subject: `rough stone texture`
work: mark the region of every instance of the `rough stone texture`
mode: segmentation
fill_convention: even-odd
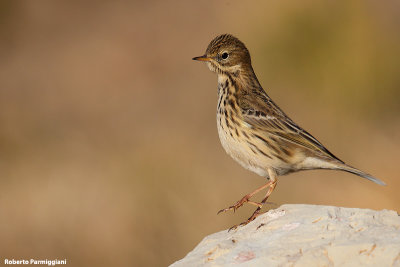
[[[175,267],[182,266],[318,266],[400,266],[400,216],[394,211],[387,210],[375,211],[366,209],[346,208],[327,206],[305,205],[284,205],[260,216],[254,221],[248,225],[229,232],[226,230],[210,235],[203,239],[199,245],[184,258],[171,265]]]

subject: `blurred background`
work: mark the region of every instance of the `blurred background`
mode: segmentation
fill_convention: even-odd
[[[282,177],[269,201],[276,203],[264,209],[275,208],[284,203],[303,203],[363,208],[400,210],[399,180],[400,118],[400,2],[395,0],[382,2],[374,1],[232,1],[217,1],[0,1],[0,254],[1,259],[67,259],[69,266],[165,266],[183,257],[206,235],[225,229],[247,218],[254,208],[245,206],[235,213],[216,215],[217,211],[230,205],[265,182],[262,178],[244,169],[225,154],[218,140],[215,117],[217,86],[216,76],[202,63],[191,61],[192,57],[202,55],[211,39],[221,33],[232,33],[241,39],[250,50],[256,74],[269,94],[291,118],[315,136],[341,159],[384,180],[389,186],[382,187],[351,174],[331,171],[309,171]]]

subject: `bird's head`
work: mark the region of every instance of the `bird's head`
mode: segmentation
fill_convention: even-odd
[[[229,34],[222,34],[213,39],[208,46],[204,55],[197,57],[193,58],[193,60],[203,61],[206,62],[210,70],[219,74],[229,73],[236,75],[243,71],[250,70],[251,68],[251,61],[250,54],[245,45],[237,38]]]

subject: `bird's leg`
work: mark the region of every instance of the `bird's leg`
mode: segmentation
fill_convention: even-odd
[[[225,212],[231,210],[235,211],[242,206],[246,202],[253,205],[258,207],[260,210],[267,200],[269,196],[275,188],[277,180],[276,177],[277,176],[275,171],[271,169],[268,169],[269,177],[269,181],[265,184],[258,188],[252,192],[246,195],[241,199],[234,205],[224,209],[221,210],[217,213]],[[269,187],[266,196],[262,201],[261,203],[250,201],[250,198],[267,187]]]
[[[244,222],[238,225],[236,225],[230,228],[229,231],[238,227],[239,225],[242,226],[246,225],[260,215],[261,207],[262,209],[263,204],[265,204],[268,198],[271,194],[275,188],[277,184],[277,175],[275,171],[271,169],[268,169],[269,177],[270,181],[269,182],[269,187],[267,192],[263,200],[258,204],[260,204],[251,216]]]
[[[260,207],[258,208],[262,207],[262,204],[260,203],[254,202],[249,200],[252,196],[264,189],[270,186],[271,186],[272,182],[270,181],[267,182],[267,183],[258,188],[252,192],[246,195],[235,204],[234,205],[224,209],[221,209],[217,214],[231,210],[235,211],[234,212],[239,208],[245,203],[247,202],[248,203]]]

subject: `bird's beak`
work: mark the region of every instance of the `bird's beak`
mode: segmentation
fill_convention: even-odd
[[[211,61],[211,58],[210,58],[205,55],[201,56],[192,58],[194,59],[192,60],[203,61]]]

